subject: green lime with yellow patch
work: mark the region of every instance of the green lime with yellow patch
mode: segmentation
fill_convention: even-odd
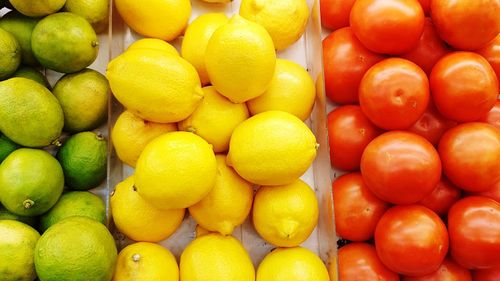
[[[50,91],[51,87],[46,77],[39,71],[33,67],[27,66],[22,66],[11,76],[14,77],[20,77],[32,80],[42,85],[48,89],[49,89]]]
[[[0,80],[6,79],[12,75],[16,71],[19,66],[21,62],[21,47],[19,43],[13,35],[0,27]]]
[[[21,51],[21,60],[23,64],[28,65],[34,66],[39,64],[33,54],[31,44],[31,38],[33,30],[38,23],[39,19],[34,18],[26,16],[21,14],[16,11],[10,11],[0,19],[0,28],[4,29],[13,35],[16,39],[20,45]]]
[[[26,224],[34,228],[36,228],[38,223],[37,217],[33,217],[21,216],[13,213],[9,211],[4,207],[0,204],[0,221],[3,220],[13,220],[21,222]]]
[[[20,147],[20,146],[12,141],[2,134],[0,132],[0,163],[11,153]]]

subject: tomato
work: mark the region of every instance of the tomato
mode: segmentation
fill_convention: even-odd
[[[423,31],[425,19],[424,13],[420,4],[417,0],[357,0],[353,5],[350,16],[350,24],[356,37],[370,50],[374,52],[386,54],[397,55],[407,52],[416,46]]]
[[[437,214],[442,216],[447,214],[448,210],[454,203],[460,199],[461,195],[461,191],[457,188],[452,185],[446,178],[441,178],[441,179],[434,190],[420,201],[418,203],[432,210]]]
[[[484,122],[496,127],[498,129],[500,129],[500,100],[497,100],[493,108],[485,115],[478,119],[479,122]]]
[[[330,157],[332,166],[338,169],[345,170],[358,170],[360,166],[361,156],[365,148],[375,137],[383,132],[375,126],[363,113],[358,105],[345,105],[337,108],[328,114],[328,129],[330,152]]]
[[[420,136],[406,132],[395,131],[385,133],[376,138],[366,147],[361,160],[361,172],[365,183],[372,192],[385,201],[396,204],[409,204],[417,202],[421,200],[433,191],[440,179],[441,175],[441,164],[438,153],[430,143]]]
[[[430,79],[430,86],[434,101],[436,106],[442,115],[449,119],[461,122],[469,122],[479,119],[492,109],[497,99],[499,88],[495,73],[487,61],[481,56],[475,53],[469,52],[454,52],[445,56],[438,61],[431,72]]]
[[[451,0],[431,0],[431,17],[442,39],[455,48],[461,50],[475,50],[481,48],[493,39],[500,31],[500,1],[496,0]]]
[[[334,206],[336,230],[339,236],[350,241],[364,241],[372,238],[377,224],[381,217],[388,208],[388,204],[377,197],[365,186],[363,179],[360,173],[350,173],[342,176],[335,180],[332,186]]]
[[[372,245],[365,243],[351,243],[338,250],[339,268],[339,280],[344,281],[372,280],[383,281],[400,281],[399,276],[394,272],[390,270],[382,263],[378,257],[375,249]]]
[[[354,35],[350,27],[346,27],[335,31],[323,40],[323,55],[326,95],[333,101],[340,104],[349,104],[358,103],[358,90],[361,79],[367,70],[376,63],[382,60],[384,57],[374,53],[365,48]]]
[[[352,6],[356,0],[320,0],[320,9],[322,25],[327,28],[334,30],[345,27],[349,25],[349,18]]]
[[[377,253],[382,262],[391,270],[407,276],[420,276],[432,273],[437,270],[445,258],[449,247],[448,234],[445,225],[437,215],[427,208],[419,205],[403,205],[393,207],[384,214],[377,225],[375,232],[375,244]]]
[[[452,260],[447,258],[436,271],[427,275],[422,276],[418,277],[409,277],[407,276],[402,278],[402,281],[441,281],[445,280],[456,281],[472,281],[472,277],[470,271],[457,264]]]
[[[450,252],[455,261],[466,268],[473,269],[484,269],[496,266],[500,266],[500,204],[489,198],[478,196],[471,196],[460,200],[450,208],[448,215],[448,227],[450,239]]]
[[[430,13],[430,8],[431,0],[418,0],[420,3],[423,10],[426,15],[429,15]]]
[[[487,197],[492,199],[499,203],[500,203],[500,181],[499,181],[491,188],[485,191],[476,193],[475,195]]]
[[[429,83],[426,74],[415,64],[407,60],[399,58],[388,58],[372,66],[366,73],[361,81],[359,89],[359,99],[361,108],[367,117],[377,126],[385,130],[407,129],[419,119],[425,111],[428,105],[430,97],[429,90]]]
[[[488,269],[478,270],[473,271],[473,280],[476,281],[500,281],[500,266],[496,266]]]
[[[492,41],[482,48],[476,51],[476,52],[484,57],[490,64],[494,70],[496,74],[498,80],[500,80],[500,35],[497,35]]]
[[[490,125],[482,123],[466,123],[457,126],[451,129],[443,135],[438,148],[442,163],[444,172],[450,181],[460,188],[468,191],[475,192],[485,191],[493,187],[500,179],[500,131],[494,127]]]
[[[457,122],[448,120],[441,115],[437,110],[431,100],[424,114],[407,130],[425,138],[435,146],[437,146],[443,134],[449,129],[457,125]]]

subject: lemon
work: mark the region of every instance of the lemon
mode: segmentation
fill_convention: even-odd
[[[12,34],[0,28],[0,80],[6,79],[10,76],[16,71],[19,66],[21,62],[21,54],[22,50],[20,44]]]
[[[295,62],[283,59],[277,59],[275,73],[270,85],[266,92],[260,96],[247,102],[247,105],[252,115],[271,110],[278,110],[285,111],[294,115],[302,120],[306,120],[310,116],[315,99],[316,93],[314,82],[306,70]]]
[[[223,95],[235,103],[241,103],[254,98],[262,94],[268,87],[273,77],[276,60],[276,55],[273,43],[271,38],[264,28],[257,24],[235,15],[228,23],[222,26],[214,32],[206,47],[205,60],[206,68],[213,86]]]
[[[177,127],[175,123],[157,123],[144,120],[129,111],[124,111],[118,118],[112,130],[111,138],[118,157],[122,161],[131,167],[135,167],[140,155],[148,143],[155,138],[163,134],[177,130]]]
[[[64,7],[66,11],[74,13],[81,16],[87,20],[92,26],[96,32],[96,33],[100,33],[106,30],[108,22],[109,14],[109,0],[66,0]]]
[[[199,225],[197,225],[195,229],[195,233],[196,237],[200,237],[204,235],[205,235],[209,234],[214,232],[208,231],[208,230],[204,228]]]
[[[190,131],[200,136],[212,145],[215,153],[228,151],[230,138],[234,129],[242,122],[250,116],[246,105],[233,103],[223,96],[218,93],[213,86],[203,88],[204,98],[192,115],[178,124],[179,130]]]
[[[144,38],[139,40],[138,40],[131,44],[127,49],[127,51],[141,49],[146,49],[162,51],[174,55],[179,55],[178,51],[176,50],[174,46],[163,40],[154,38]]]
[[[324,264],[319,257],[309,250],[301,247],[296,247],[294,248],[280,248],[276,249],[267,255],[262,261],[257,270],[257,274],[256,281],[330,281],[328,272]]]
[[[141,49],[128,51],[120,55],[108,64],[107,75],[114,96],[130,111],[144,119],[155,122],[164,123],[178,122],[188,117],[195,109],[203,97],[203,93],[198,75],[195,69],[190,63],[178,56],[155,50]]]
[[[263,0],[242,0],[240,8],[240,15],[247,19],[255,22],[263,26],[269,33],[277,50],[283,50],[298,40],[304,32],[309,16],[309,10],[306,0],[275,0],[271,1]]]
[[[141,34],[148,37],[152,37],[170,41],[179,36],[184,30],[187,24],[191,14],[191,4],[189,0],[149,0],[146,5],[143,1],[129,0],[115,0],[114,2],[118,11],[124,20],[132,29]]]
[[[156,208],[146,201],[138,194],[134,185],[134,178],[132,175],[117,185],[110,199],[111,209],[115,225],[117,229],[128,237],[136,241],[158,242],[167,238],[175,232],[182,223],[186,209],[162,210]]]
[[[202,0],[203,2],[212,3],[230,3],[234,0]]]
[[[283,185],[292,183],[306,171],[315,158],[317,147],[316,138],[309,128],[298,118],[291,114],[279,111],[268,111],[256,115],[244,121],[235,129],[231,138],[228,156],[228,165],[233,167],[239,175],[248,181],[260,185]]]
[[[32,51],[31,44],[31,38],[32,32],[39,20],[39,19],[28,17],[21,14],[16,11],[10,11],[1,18],[0,23],[0,27],[15,37],[19,44],[21,49],[21,58],[22,64],[34,66],[39,65],[35,58]]]
[[[115,273],[113,281],[179,281],[179,270],[176,259],[169,250],[157,244],[145,242],[140,242],[138,243],[132,244],[122,249],[118,256]]]
[[[189,207],[190,213],[200,226],[209,231],[219,232],[224,235],[228,235],[232,233],[235,227],[241,225],[247,217],[252,207],[253,195],[252,185],[238,176],[234,170],[226,165],[226,155],[216,155],[217,165],[217,173],[215,185],[208,195],[199,202],[193,206]]]
[[[180,280],[185,281],[255,281],[255,270],[248,254],[239,241],[231,236],[223,236],[219,234],[208,234],[195,239],[189,244],[182,253],[180,260]]]
[[[10,2],[15,9],[21,13],[27,16],[34,17],[39,17],[44,16],[55,13],[63,7],[66,1],[67,0],[10,0]]]
[[[182,43],[181,53],[183,58],[184,58],[188,61],[197,69],[202,85],[207,85],[210,81],[205,65],[205,54],[208,43],[214,32],[221,26],[227,23],[228,19],[226,15],[222,13],[208,13],[200,16],[191,23],[186,30]]]

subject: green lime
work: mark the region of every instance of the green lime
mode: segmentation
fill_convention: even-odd
[[[79,72],[71,74],[67,74],[60,79],[54,87],[53,93],[59,101],[64,113],[64,130],[73,133],[92,130],[100,126],[107,118],[108,90],[109,89],[108,82],[104,75],[92,69],[85,69]]]
[[[0,163],[11,153],[20,147],[20,146],[13,142],[5,136],[4,135],[0,133]]]
[[[6,79],[16,71],[20,64],[21,60],[21,48],[19,43],[13,35],[0,27],[0,80]]]
[[[106,178],[107,158],[107,142],[101,134],[96,134],[92,132],[83,132],[74,135],[65,142],[57,154],[57,157],[63,169],[65,178],[66,185],[70,188],[76,190],[87,190],[96,187]]]
[[[114,239],[107,229],[104,225],[92,219],[84,217],[72,217],[65,219],[49,228],[41,237],[38,242],[35,249],[35,267],[40,280],[47,281],[107,281],[111,280],[113,273],[117,255],[117,251]]]
[[[22,148],[13,152],[4,160],[0,166],[0,199],[5,208],[18,215],[27,216],[36,216],[44,213],[54,206],[63,191],[64,185],[64,176],[60,165],[54,157],[47,152],[42,150],[26,148]]]
[[[96,32],[96,33],[100,33],[106,30],[108,22],[109,6],[109,0],[67,0],[64,8],[66,11],[74,13],[81,16],[87,20],[92,26]]]
[[[36,25],[39,20],[37,19],[25,16],[15,11],[9,11],[0,21],[0,28],[1,28],[11,33],[16,39],[19,42],[21,50],[21,60],[23,64],[30,65],[39,65],[35,58],[32,52],[31,45],[31,38],[32,32]]]
[[[31,17],[39,17],[48,15],[56,12],[61,9],[64,5],[67,0],[10,0],[10,2],[15,9],[25,15]]]
[[[60,72],[67,73],[71,73],[79,71],[85,68],[94,62],[98,54],[98,38],[92,26],[82,17],[72,13],[65,12],[50,15],[39,21],[32,33],[32,49],[35,56],[42,65],[50,69]]]
[[[0,204],[0,221],[3,220],[15,220],[26,224],[29,225],[34,228],[37,227],[37,218],[35,217],[20,216],[9,211],[4,207]]]
[[[29,79],[34,81],[37,82],[45,87],[50,90],[51,88],[49,83],[47,79],[41,72],[36,69],[32,67],[26,66],[22,66],[11,76],[14,77],[21,77]]]

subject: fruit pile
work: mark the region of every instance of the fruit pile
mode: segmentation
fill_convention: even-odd
[[[498,99],[500,71],[500,1],[398,0],[321,0],[322,25],[332,31],[323,41],[323,52],[326,95],[335,104],[328,116],[329,138],[332,168],[343,175],[334,180],[333,192],[336,232],[341,239],[336,271],[341,281],[360,280],[471,280],[483,281],[500,280],[500,103]]]

